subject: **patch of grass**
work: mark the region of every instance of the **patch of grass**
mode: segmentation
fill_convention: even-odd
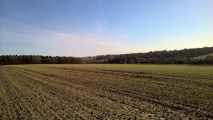
[[[213,56],[213,52],[212,54],[210,54],[199,56],[191,58],[192,59],[203,60],[208,56]]]

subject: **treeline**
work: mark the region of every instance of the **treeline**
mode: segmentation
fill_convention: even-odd
[[[76,64],[83,63],[81,59],[79,58],[72,57],[56,56],[46,56],[30,55],[4,55],[0,56],[1,65],[19,64]]]
[[[203,47],[205,48],[200,48],[186,49],[180,50],[166,51],[168,50],[150,52],[146,53],[138,53],[130,54],[112,55],[108,55],[96,56],[95,62],[96,61],[98,61],[100,64],[100,60],[103,63],[107,63],[130,64],[172,64],[212,64],[213,66],[213,55],[208,55],[206,54],[210,54],[213,53],[213,47]],[[201,56],[203,55],[207,55],[206,57],[201,59],[202,58],[196,58],[194,57]]]

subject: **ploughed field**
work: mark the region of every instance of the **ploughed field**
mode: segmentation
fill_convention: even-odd
[[[0,119],[83,119],[213,119],[213,66],[198,66],[176,65],[120,65],[106,64],[102,65],[98,64],[80,64],[78,65],[22,65],[0,66]]]

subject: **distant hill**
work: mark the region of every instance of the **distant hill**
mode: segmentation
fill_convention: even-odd
[[[202,48],[194,48],[188,49],[176,50],[166,51],[168,50],[157,51],[145,53],[133,53],[129,54],[111,55],[100,55],[92,57],[88,57],[83,59],[84,63],[107,63],[130,64],[174,64],[213,64],[213,47],[204,47]]]

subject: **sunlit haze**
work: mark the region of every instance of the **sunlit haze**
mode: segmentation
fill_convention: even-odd
[[[145,52],[159,50],[168,50],[203,47],[205,46],[209,47],[213,46],[213,0],[0,0],[0,55],[41,55],[64,56],[73,56],[78,57],[99,55],[132,53]]]

